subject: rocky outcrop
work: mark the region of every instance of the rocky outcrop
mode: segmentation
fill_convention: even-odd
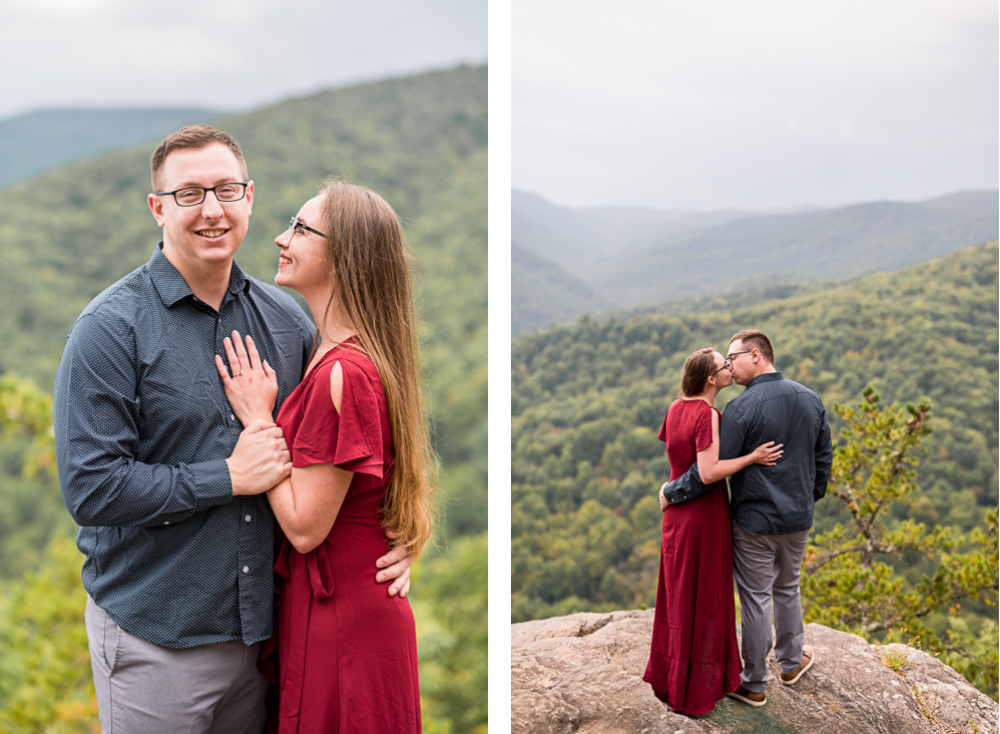
[[[653,615],[652,610],[581,614],[517,624],[511,627],[512,732],[516,734],[671,734],[721,733],[802,734],[997,734],[998,705],[933,656],[903,645],[873,646],[860,637],[813,624],[806,626],[805,641],[817,651],[817,663],[794,687],[781,686],[773,656],[769,662],[768,704],[757,709],[725,697],[710,714],[693,718],[674,713],[654,696],[649,686],[641,680],[647,662]]]

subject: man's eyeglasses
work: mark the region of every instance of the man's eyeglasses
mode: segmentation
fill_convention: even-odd
[[[735,356],[746,353],[750,353],[754,350],[752,349],[748,350],[745,350],[729,354],[726,359],[727,366],[732,360]]]
[[[306,225],[298,220],[296,216],[292,216],[289,227],[293,238],[297,231],[304,230],[320,236],[324,238],[328,238],[327,235]]]
[[[172,195],[178,206],[185,207],[196,206],[204,202],[207,192],[213,192],[219,202],[228,203],[239,201],[245,197],[247,187],[249,183],[234,182],[222,184],[212,187],[188,187],[168,192],[158,192],[156,196]]]

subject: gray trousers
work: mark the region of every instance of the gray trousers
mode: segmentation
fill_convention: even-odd
[[[800,569],[807,542],[808,530],[784,535],[749,535],[732,522],[733,568],[741,605],[743,669],[740,682],[750,692],[765,693],[767,679],[766,658],[772,647],[772,605],[775,640],[773,646],[777,663],[782,673],[791,673],[801,664],[804,631],[799,588]]]
[[[88,597],[85,619],[101,725],[103,734],[175,734],[179,732],[203,734],[260,734],[266,722],[264,704],[267,682],[256,670],[260,642],[249,647],[241,641],[222,642],[183,649],[167,648],[153,644],[124,630]]]

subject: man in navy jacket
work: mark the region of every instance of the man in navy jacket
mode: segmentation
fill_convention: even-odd
[[[822,402],[810,389],[785,378],[774,366],[774,350],[768,337],[759,331],[742,331],[731,337],[727,362],[736,382],[747,389],[728,404],[720,422],[720,459],[737,458],[769,439],[784,445],[784,455],[774,467],[753,464],[730,477],[734,574],[741,602],[743,671],[740,686],[731,696],[756,707],[766,704],[766,658],[772,647],[772,604],[775,634],[774,649],[783,685],[793,685],[817,658],[811,646],[803,646],[803,625],[799,588],[800,568],[813,518],[814,503],[825,495],[832,463],[831,435]]]

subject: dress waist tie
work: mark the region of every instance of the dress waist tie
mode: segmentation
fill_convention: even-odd
[[[282,698],[294,691],[294,699],[288,702],[282,701],[283,716],[298,717],[301,711],[301,700],[304,684],[307,640],[308,642],[311,604],[302,599],[292,606],[290,624],[285,628],[291,632],[286,649],[287,659],[285,663],[285,680],[279,681]],[[334,589],[334,580],[331,554],[325,542],[307,554],[298,554],[286,539],[275,570],[280,575],[287,570],[289,583],[295,574],[296,568],[304,560],[313,599],[322,600],[332,597]]]

